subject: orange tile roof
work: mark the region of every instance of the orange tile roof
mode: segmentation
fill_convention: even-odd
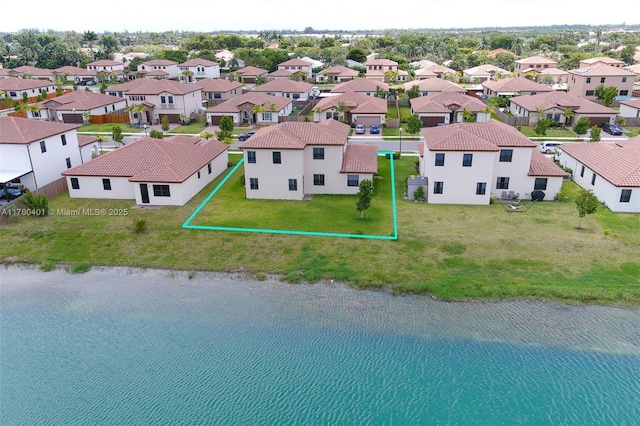
[[[341,173],[377,173],[378,159],[378,150],[376,146],[372,146],[359,144],[348,144],[344,154],[341,169]]]
[[[0,91],[11,91],[15,90],[20,91],[48,87],[56,85],[52,81],[46,80],[26,79],[15,77],[9,77],[0,79]]]
[[[193,83],[195,85],[201,87],[204,92],[227,92],[236,89],[242,88],[242,84],[238,82],[233,82],[223,79],[218,79],[207,78],[201,79]]]
[[[179,63],[174,61],[161,59],[157,59],[153,60],[150,60],[142,63],[139,65],[150,66],[167,66],[176,65]]]
[[[532,63],[533,64],[557,64],[558,62],[550,58],[543,57],[539,56],[532,56],[530,57],[525,58],[518,60],[516,60],[515,63],[528,64]]]
[[[289,79],[276,79],[254,88],[253,92],[275,92],[298,93],[303,93],[309,91],[313,85],[309,83],[291,80]]]
[[[550,159],[536,149],[533,148],[530,163],[530,168],[528,174],[529,176],[533,176],[566,177],[570,175],[560,168]]]
[[[579,143],[563,144],[560,149],[614,185],[620,187],[640,187],[640,136],[637,136],[624,142],[624,146],[616,145],[612,145],[602,142]]]
[[[324,111],[328,109],[337,107],[342,102],[351,113],[372,114],[386,114],[387,110],[387,104],[385,99],[369,96],[355,92],[349,92],[338,95],[324,98],[313,108]]]
[[[204,66],[215,66],[219,65],[219,63],[204,59],[196,58],[177,65],[180,67],[192,67],[201,65]]]
[[[303,122],[287,122],[263,128],[240,146],[241,149],[303,149],[308,145],[345,145],[350,131],[350,126],[339,122],[335,120],[327,120],[319,123]]]
[[[123,98],[84,90],[77,90],[63,95],[40,102],[39,104],[45,107],[51,107],[56,110],[61,109],[68,110],[87,111],[96,108],[114,104],[125,101]]]
[[[462,110],[466,109],[472,112],[480,112],[487,106],[477,98],[455,92],[442,92],[432,95],[410,99],[411,106],[414,112],[419,113],[447,113],[451,112],[451,105],[457,105],[457,109]]]
[[[288,105],[293,102],[292,99],[281,96],[273,96],[262,93],[255,93],[252,91],[232,98],[206,110],[206,112],[216,113],[232,113],[239,112],[242,110],[240,106],[247,103],[253,105],[262,105],[267,111],[271,104],[275,104],[278,108],[276,112],[283,109]]]
[[[375,92],[377,87],[380,87],[383,91],[387,92],[389,89],[389,85],[381,81],[374,81],[369,79],[363,78],[355,78],[355,79],[340,83],[334,86],[330,93],[344,93],[348,91],[359,92]]]
[[[24,118],[5,116],[7,117],[0,117],[0,144],[28,144],[40,141],[46,138],[67,132],[78,128],[79,124],[69,124],[28,119]]]
[[[312,65],[312,63],[299,59],[291,59],[284,62],[278,64],[278,66],[307,66],[307,67]]]
[[[516,77],[512,78],[507,78],[495,81],[484,82],[483,86],[495,92],[550,92],[554,90],[552,88],[523,77]]]
[[[409,90],[414,86],[418,85],[420,92],[441,92],[450,91],[462,93],[466,93],[468,91],[466,89],[459,85],[450,81],[438,78],[427,78],[429,79],[417,80],[411,81],[404,84],[405,92]]]
[[[602,63],[596,63],[595,65],[568,71],[569,73],[584,76],[599,76],[631,76],[635,77],[637,74],[627,70],[621,67],[615,67]]]
[[[87,66],[115,66],[124,65],[124,63],[122,62],[111,60],[99,60],[88,63]]]
[[[254,77],[267,74],[268,70],[252,66],[248,66],[243,68],[236,70],[238,71],[235,72],[244,77]]]
[[[78,141],[78,146],[81,147],[97,142],[99,142],[99,137],[95,136],[85,135],[77,135]]]
[[[127,95],[156,95],[165,92],[175,95],[182,95],[201,90],[199,86],[192,84],[183,83],[171,80],[161,79],[163,80],[146,79],[146,84],[142,83],[136,87],[133,87],[127,91]],[[110,93],[113,88],[108,90]],[[150,73],[146,75],[152,74]]]
[[[535,148],[536,144],[514,128],[506,124],[493,120],[480,123],[458,123],[422,129],[421,133],[429,150],[434,151],[497,151],[501,148],[510,147],[522,147]]]
[[[554,108],[572,108],[576,113],[583,114],[607,114],[616,115],[617,111],[600,104],[590,101],[578,96],[566,92],[554,91],[553,92],[541,93],[534,95],[529,95],[517,96],[509,99],[515,104],[531,112],[541,108],[547,110]]]

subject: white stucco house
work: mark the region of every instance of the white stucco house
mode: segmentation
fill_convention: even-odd
[[[210,106],[243,94],[243,87],[241,83],[237,82],[233,82],[223,79],[219,79],[203,78],[192,83],[202,88],[203,104],[208,102]]]
[[[181,123],[183,117],[189,118],[191,114],[196,114],[200,112],[202,107],[202,90],[199,85],[183,83],[171,80],[162,80],[140,79],[126,84],[112,87],[109,93],[119,90],[118,87],[126,86],[125,95],[128,105],[145,104],[146,111],[141,122],[159,123],[161,116],[167,115],[171,123]],[[131,112],[133,123],[138,122],[138,118],[134,117],[135,112]]]
[[[35,98],[43,92],[47,94],[47,96],[55,96],[57,87],[52,81],[21,78],[16,77],[0,78],[0,92],[4,92],[13,100],[22,100],[24,92],[29,99],[29,102],[35,102]]]
[[[374,124],[381,125],[385,124],[387,109],[387,101],[383,99],[354,92],[348,92],[342,94],[321,99],[313,109],[313,121],[318,122],[330,119],[344,120],[355,125],[363,125],[368,127]]]
[[[27,111],[28,118],[47,120],[78,124],[83,124],[92,117],[105,115],[117,112],[123,112],[127,105],[125,99],[119,97],[88,91],[78,90],[38,103],[40,111]]]
[[[563,180],[568,174],[537,150],[536,144],[514,128],[498,121],[493,120],[481,123],[460,123],[423,129],[421,133],[425,141],[419,148],[420,162],[419,167],[421,175],[427,178],[427,203],[440,204],[489,204],[492,196],[500,198],[512,198],[517,195],[521,199],[530,199],[534,190],[544,191],[546,200],[552,200],[559,191]]]
[[[270,125],[279,123],[279,116],[288,116],[292,111],[293,100],[290,98],[279,96],[273,96],[262,93],[250,92],[234,97],[222,103],[205,110],[207,121],[210,125],[218,125],[222,116],[230,116],[233,120],[235,127],[242,124],[257,125]]]
[[[190,83],[205,78],[216,79],[220,78],[220,64],[216,62],[198,58],[196,58],[177,65],[180,73],[179,78],[182,82]]]
[[[157,75],[153,72],[163,72],[167,79],[176,79],[179,77],[180,73],[177,62],[169,60],[159,59],[155,59],[138,64],[138,71],[145,73],[145,77],[151,73],[151,75]]]
[[[308,101],[312,87],[312,84],[305,82],[288,79],[276,79],[254,88],[252,92],[259,93],[264,93],[271,96],[290,98],[297,101]]]
[[[330,92],[332,94],[337,94],[341,93],[354,92],[367,95],[368,96],[376,96],[376,91],[381,90],[386,96],[389,91],[389,85],[382,81],[363,78],[356,78],[335,85]]]
[[[469,119],[479,122],[484,122],[491,119],[491,114],[486,105],[477,98],[456,92],[442,92],[436,94],[410,99],[411,110],[412,114],[418,114],[422,121],[424,126],[428,127],[465,121],[465,113],[470,115]]]
[[[121,76],[124,71],[125,65],[123,62],[112,60],[99,60],[91,62],[86,65],[87,70],[92,70],[98,72],[105,72],[107,73],[114,72]]]
[[[359,183],[364,179],[372,179],[377,170],[377,148],[373,146],[348,144],[349,126],[334,120],[327,120],[320,123],[300,122],[288,122],[262,129],[240,146],[243,152],[244,162],[246,197],[252,199],[277,199],[302,200],[306,195],[319,194],[356,194],[359,190]]]
[[[34,190],[59,179],[61,172],[82,163],[76,130],[79,126],[71,124],[57,123],[13,117],[0,117],[0,183],[12,182],[13,184]]]
[[[299,75],[304,79],[311,79],[312,77],[313,63],[300,59],[294,58],[278,64],[277,66],[278,70],[285,70],[291,72],[293,76]]]
[[[227,146],[212,138],[203,142],[198,137],[184,136],[175,136],[165,139],[143,138],[94,159],[82,165],[64,171],[62,175],[66,177],[71,198],[126,199],[132,199],[139,205],[183,205],[225,170],[228,163]]]
[[[613,212],[621,212],[640,213],[640,135],[623,141],[618,141],[615,145],[599,142],[565,144],[560,147],[558,159],[560,164],[573,170],[573,180],[582,188],[593,191],[594,195]]]
[[[619,111],[619,116],[626,118],[636,118],[640,117],[640,99],[636,99],[632,100],[623,100],[619,101],[620,106]]]

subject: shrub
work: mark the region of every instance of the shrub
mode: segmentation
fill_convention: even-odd
[[[147,230],[147,222],[145,219],[137,218],[133,220],[133,228],[135,233],[141,233]]]
[[[29,191],[22,196],[21,203],[25,205],[27,209],[31,211],[30,215],[40,216],[44,216],[48,215],[49,211],[48,204],[48,200],[45,194],[35,195]]]
[[[240,185],[244,188],[246,184],[245,181],[245,175],[244,173],[239,176],[239,181]]]
[[[149,137],[159,139],[163,139],[164,137],[164,135],[162,131],[159,131],[154,129],[149,132]]]
[[[71,273],[77,274],[82,273],[88,272],[91,268],[90,264],[86,261],[82,261],[72,266],[74,267],[71,268]]]

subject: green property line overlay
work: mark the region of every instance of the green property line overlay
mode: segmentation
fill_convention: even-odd
[[[304,231],[251,228],[222,227],[199,225],[191,225],[190,223],[197,215],[201,210],[244,162],[244,157],[237,164],[205,199],[182,225],[182,228],[189,229],[209,230],[216,231],[247,232],[313,236],[369,239],[394,240],[398,240],[398,232],[396,202],[395,185],[395,177],[393,155],[393,151],[380,151],[377,155],[382,156],[389,154],[391,179],[393,222],[393,236],[369,235],[353,234],[331,233]]]

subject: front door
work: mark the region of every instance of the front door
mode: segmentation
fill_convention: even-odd
[[[143,203],[149,203],[150,201],[149,199],[148,188],[147,184],[140,184],[141,199]]]

